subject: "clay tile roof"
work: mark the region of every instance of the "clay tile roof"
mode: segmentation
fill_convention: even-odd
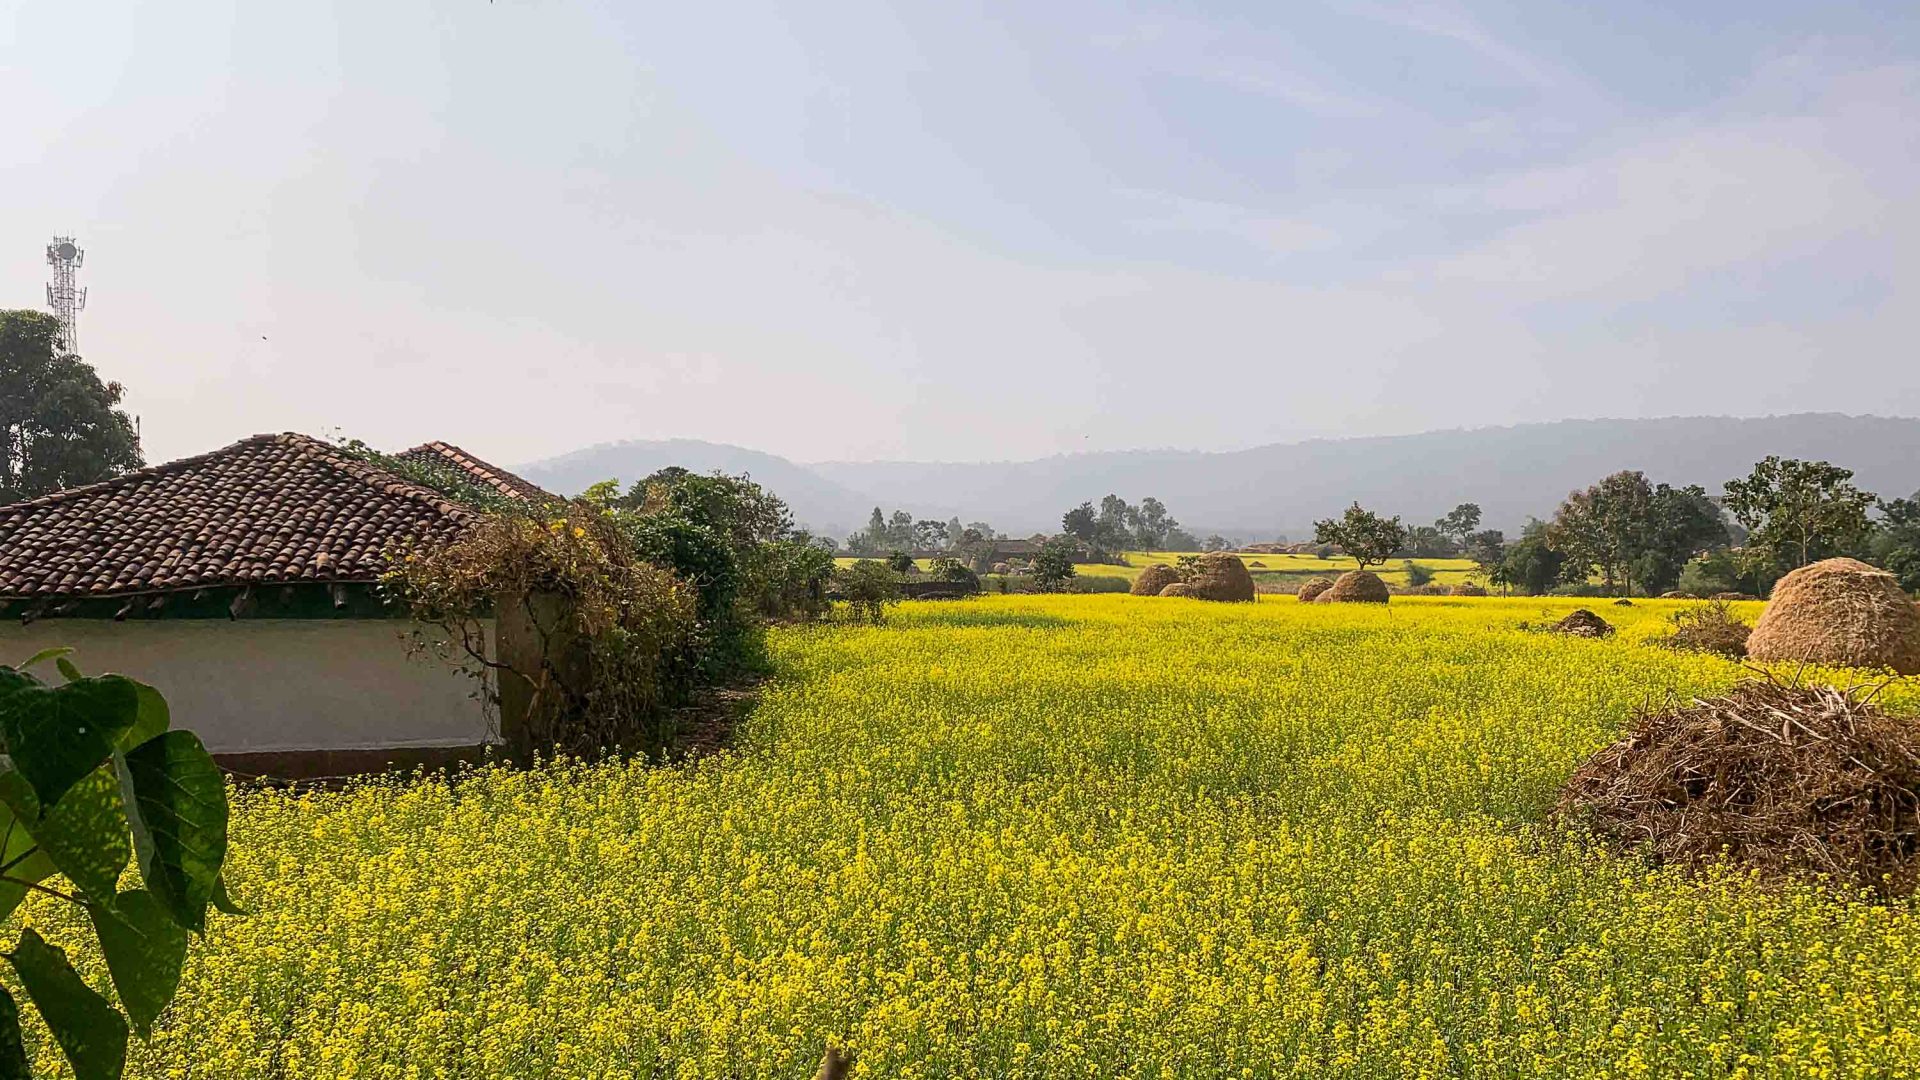
[[[563,501],[556,496],[509,471],[484,461],[456,446],[442,441],[433,441],[403,452],[398,457],[432,466],[453,468],[464,474],[473,482],[508,497],[542,503]]]
[[[300,434],[261,434],[215,451],[0,508],[0,598],[117,595],[243,584],[375,581],[385,568],[387,547],[396,542],[446,542],[476,520],[474,512],[448,501],[444,496],[347,455],[327,443]]]

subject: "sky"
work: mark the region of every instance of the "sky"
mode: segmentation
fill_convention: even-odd
[[[87,252],[80,352],[125,388],[154,462],[211,449],[257,431],[339,432],[394,449],[439,437],[507,465],[605,441],[683,437],[738,444],[797,459],[999,460],[1136,447],[1231,449],[1310,437],[1399,433],[1569,418],[1832,411],[1920,416],[1920,4],[1839,2],[1381,3],[636,4],[628,0],[341,0],[320,4],[0,0],[0,307],[42,307],[48,238],[71,232]]]

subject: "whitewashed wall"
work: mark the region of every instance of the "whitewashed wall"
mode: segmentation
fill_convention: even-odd
[[[18,664],[46,646],[73,646],[72,660],[87,674],[122,673],[157,687],[168,700],[175,725],[195,731],[213,752],[472,746],[491,739],[474,680],[432,657],[410,657],[402,637],[411,627],[406,622],[381,620],[161,619],[115,623],[109,620],[48,618],[22,628],[17,619],[0,620],[0,663]],[[49,664],[41,678],[58,678]]]

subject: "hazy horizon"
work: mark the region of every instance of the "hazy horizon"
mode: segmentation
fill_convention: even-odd
[[[798,461],[1004,461],[1150,447],[1201,451],[1590,417],[1759,416],[1811,411],[1920,416],[1912,343],[1920,338],[1920,8],[1899,4],[1378,4],[792,8],[763,3],[642,10],[604,0],[262,8],[221,0],[185,9],[25,2],[0,15],[0,93],[10,104],[12,154],[0,170],[0,307],[41,307],[46,240],[71,232],[88,252],[80,351],[127,390],[153,462],[205,451],[261,430],[341,431],[385,447],[444,438],[507,465],[607,442],[687,438],[759,449]]]

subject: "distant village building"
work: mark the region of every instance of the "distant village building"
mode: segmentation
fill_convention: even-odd
[[[90,674],[120,672],[152,684],[165,694],[178,723],[195,731],[223,763],[239,771],[289,776],[340,774],[396,764],[433,763],[473,753],[500,738],[473,677],[405,643],[415,624],[400,618],[374,592],[391,545],[450,543],[479,518],[475,510],[317,439],[292,433],[254,436],[222,449],[0,508],[0,662],[17,664],[49,645],[73,646],[75,663]],[[470,483],[513,499],[553,499],[546,492],[449,444],[435,442],[400,456],[458,470]]]

